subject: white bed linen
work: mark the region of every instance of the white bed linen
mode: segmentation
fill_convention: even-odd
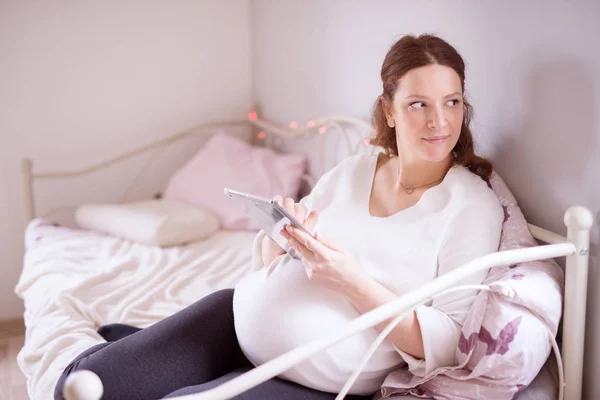
[[[255,233],[239,231],[219,231],[207,239],[186,246],[167,249],[151,247],[90,231],[74,231],[63,228],[55,228],[39,219],[29,224],[26,236],[27,248],[22,273],[15,292],[25,300],[26,343],[18,356],[18,364],[26,376],[29,394],[32,399],[51,399],[56,381],[69,362],[81,352],[105,340],[95,332],[99,325],[116,322],[145,327],[174,313],[208,294],[220,289],[233,287],[250,269],[252,243]]]

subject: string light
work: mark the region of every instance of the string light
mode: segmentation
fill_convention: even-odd
[[[298,126],[296,121],[291,121],[289,125],[290,128],[292,129],[296,129],[297,127]]]
[[[264,131],[260,131],[258,134],[258,139],[260,140],[264,140],[266,136],[266,133]]]
[[[311,120],[312,121],[308,121],[308,127],[312,127],[311,128],[315,126],[315,122]]]
[[[319,134],[324,135],[327,131],[327,127],[323,126],[318,129]]]
[[[248,113],[248,119],[253,121],[257,120],[257,112],[253,111],[252,111]]]
[[[366,139],[363,139],[364,144],[366,145],[370,145],[370,139],[368,138],[364,138]]]

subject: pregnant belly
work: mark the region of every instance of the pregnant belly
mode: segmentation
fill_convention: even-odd
[[[241,348],[252,363],[260,365],[302,345],[342,329],[350,321],[360,315],[348,300],[342,295],[317,285],[308,279],[301,262],[287,258],[268,274],[266,269],[248,275],[236,286],[234,298],[234,316],[236,332]],[[349,338],[313,356],[281,375],[285,378],[315,389],[333,392],[339,391],[347,379],[358,366],[379,332],[373,328]],[[401,363],[401,358],[388,341],[384,341],[367,365],[354,387],[353,393],[371,393],[379,388],[387,373]]]

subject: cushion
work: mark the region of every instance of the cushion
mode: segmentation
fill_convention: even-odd
[[[491,287],[491,292],[480,291],[468,313],[456,351],[455,365],[439,368],[423,378],[414,376],[406,369],[400,369],[389,374],[375,398],[386,398],[398,395],[414,395],[426,398],[440,398],[454,400],[469,398],[504,399],[516,398],[535,378],[551,353],[551,346],[548,335],[548,329],[556,336],[562,309],[563,272],[554,260],[541,260],[491,268],[484,283]],[[514,197],[499,175],[494,172],[488,184],[495,192],[503,206],[505,218],[502,228],[500,251],[539,245],[529,232],[527,223]]]
[[[268,148],[254,147],[243,141],[228,135],[224,132],[219,132],[213,136],[199,152],[183,167],[173,175],[169,181],[163,199],[178,201],[210,210],[220,217],[223,229],[238,230],[259,230],[258,226],[246,215],[243,208],[225,196],[224,187],[264,197],[271,198],[276,195],[297,199],[302,182],[302,177],[306,170],[308,162],[306,156],[299,154],[280,154]]]
[[[75,216],[77,224],[83,228],[98,231],[147,245],[166,247],[185,244],[206,238],[219,229],[219,217],[210,211],[180,203],[163,200],[154,200],[134,203],[109,205],[95,204],[88,204],[78,207]]]

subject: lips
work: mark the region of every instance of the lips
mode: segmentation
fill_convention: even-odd
[[[451,135],[446,135],[444,136],[435,136],[427,138],[423,138],[426,142],[434,144],[440,143],[446,140]]]

